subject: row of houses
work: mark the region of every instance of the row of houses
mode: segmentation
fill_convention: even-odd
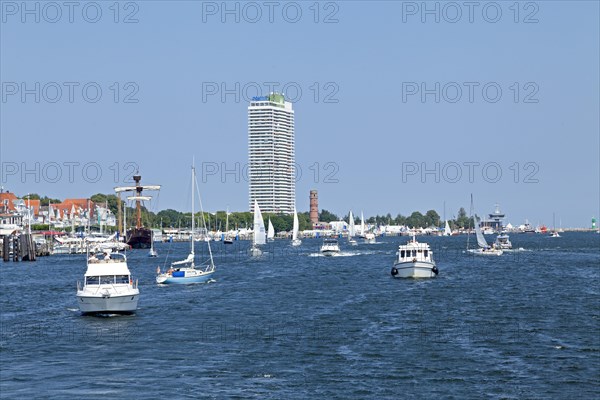
[[[42,224],[48,224],[59,229],[68,226],[100,225],[105,226],[116,226],[116,218],[106,204],[98,204],[88,199],[68,199],[56,204],[52,203],[46,206],[41,206],[39,199],[18,198],[15,194],[7,191],[0,191],[0,229],[11,229],[15,227],[22,228],[29,225]]]

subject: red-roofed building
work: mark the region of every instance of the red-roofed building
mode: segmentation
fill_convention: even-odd
[[[1,192],[0,195],[0,210],[4,212],[15,211],[15,206],[14,201],[19,199],[17,197],[14,193],[6,192]]]

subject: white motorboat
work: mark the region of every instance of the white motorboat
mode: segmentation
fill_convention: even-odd
[[[420,243],[416,241],[415,236],[406,245],[400,245],[397,254],[397,258],[391,270],[391,276],[399,278],[428,278],[437,276],[439,271],[433,258],[433,253],[428,243]]]
[[[88,258],[87,265],[83,287],[77,282],[77,299],[80,310],[83,314],[106,313],[132,313],[136,311],[139,298],[139,290],[137,286],[137,281],[133,281],[127,265],[126,255],[107,251],[101,255],[94,254]]]
[[[377,242],[376,241],[375,234],[371,232],[367,232],[364,237],[365,243],[369,244],[373,244]]]
[[[291,245],[294,246],[300,246],[302,242],[298,237],[299,229],[299,222],[296,209],[294,206],[293,228],[292,231],[292,241]]]
[[[337,255],[340,251],[339,245],[337,239],[329,238],[325,238],[327,239],[324,239],[323,243],[320,249],[321,254],[325,256],[332,256]]]
[[[512,249],[512,244],[509,238],[509,234],[502,233],[497,236],[495,241],[493,245],[496,249],[501,249],[503,250],[508,249]]]

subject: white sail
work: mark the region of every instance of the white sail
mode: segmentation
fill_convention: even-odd
[[[268,224],[267,239],[274,239],[275,233],[274,228],[272,224],[270,219],[269,218]]]
[[[255,199],[254,212],[254,245],[261,245],[266,243],[266,238],[265,227],[261,212],[257,202]]]
[[[349,218],[349,222],[348,239],[349,239],[355,235],[355,227],[354,218],[352,212],[353,211],[350,211]]]
[[[445,223],[444,236],[450,236],[451,234],[451,232],[447,219]]]
[[[488,248],[489,246],[486,241],[481,231],[479,224],[479,220],[476,214],[474,214],[474,223],[476,234],[477,240],[479,247],[484,248]]]
[[[361,222],[360,235],[363,236],[364,234],[364,229],[365,231],[364,224],[364,216],[362,210],[361,212]]]
[[[294,208],[293,228],[292,233],[292,240],[297,240],[298,236],[299,227],[299,223],[297,213],[295,207]]]

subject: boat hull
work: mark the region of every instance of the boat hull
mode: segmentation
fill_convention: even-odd
[[[144,228],[137,228],[128,232],[127,243],[130,246],[135,249],[150,249],[152,242],[152,231],[148,229]]]
[[[503,251],[498,249],[483,250],[481,249],[471,249],[467,251],[472,254],[478,255],[489,256],[499,256],[503,254]]]
[[[338,254],[339,252],[339,250],[322,250],[321,253],[324,256],[334,256]]]
[[[127,314],[134,313],[137,309],[139,297],[139,291],[138,291],[124,295],[92,295],[82,292],[78,292],[77,297],[80,311],[85,314],[104,313],[123,313]]]
[[[211,273],[206,273],[198,275],[186,276],[180,277],[168,276],[163,274],[159,275],[156,279],[157,283],[162,284],[185,284],[204,283],[211,279],[213,272],[209,272]]]
[[[431,278],[437,276],[438,272],[437,268],[435,263],[426,262],[422,261],[417,261],[415,262],[400,262],[394,263],[391,272],[392,276],[396,278]]]

